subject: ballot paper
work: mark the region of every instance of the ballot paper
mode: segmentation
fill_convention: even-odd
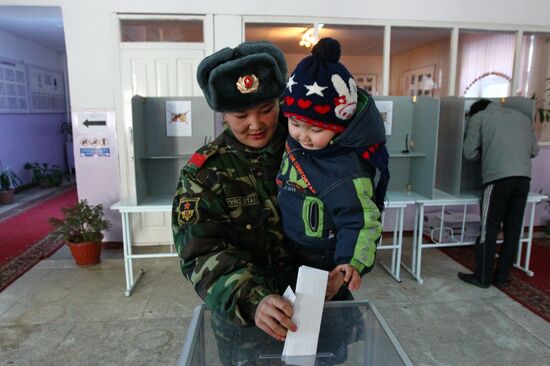
[[[296,299],[296,296],[289,284],[282,297],[286,300],[293,306]]]
[[[298,328],[296,332],[288,331],[283,350],[282,357],[286,362],[296,356],[311,356],[316,354],[326,289],[328,278],[328,272],[310,267],[306,266],[300,266],[298,274],[292,319]],[[284,297],[290,300],[289,297]]]

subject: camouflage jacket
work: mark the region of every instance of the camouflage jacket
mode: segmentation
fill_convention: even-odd
[[[183,274],[194,286],[195,290],[211,310],[220,313],[234,323],[242,325],[253,324],[255,311],[259,302],[266,296],[273,293],[279,293],[295,280],[297,269],[284,249],[282,242],[283,237],[278,206],[276,199],[277,191],[275,179],[284,149],[285,131],[280,125],[271,143],[262,149],[252,149],[241,144],[228,129],[211,143],[204,146],[195,153],[181,172],[173,203],[172,230]]]

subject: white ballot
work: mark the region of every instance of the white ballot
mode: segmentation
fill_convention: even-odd
[[[293,314],[292,319],[298,328],[296,332],[288,331],[285,342],[282,355],[283,359],[296,356],[310,356],[316,354],[326,289],[328,278],[328,272],[310,267],[306,266],[300,266],[298,274],[296,288],[296,297],[293,306]]]

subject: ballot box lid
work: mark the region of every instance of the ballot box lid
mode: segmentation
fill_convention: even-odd
[[[195,307],[179,359],[179,365],[191,366],[214,365],[302,365],[306,366],[325,365],[412,365],[411,361],[391,329],[378,310],[368,301],[335,301],[325,303],[323,313],[316,355],[287,358],[281,357],[284,342],[278,341],[269,336],[255,326],[245,327],[236,326],[206,308],[204,304]]]

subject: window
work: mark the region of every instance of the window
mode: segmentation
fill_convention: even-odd
[[[203,21],[196,19],[185,20],[165,19],[120,19],[121,37],[121,42],[204,42]]]
[[[438,97],[447,95],[448,87],[450,45],[451,29],[437,28],[391,27],[391,43],[390,50],[391,54],[390,67],[390,95],[413,96],[431,96]]]
[[[515,34],[510,32],[483,31],[471,30],[461,30],[459,36],[459,47],[457,65],[457,96],[463,96],[495,98],[509,96],[514,62]]]

